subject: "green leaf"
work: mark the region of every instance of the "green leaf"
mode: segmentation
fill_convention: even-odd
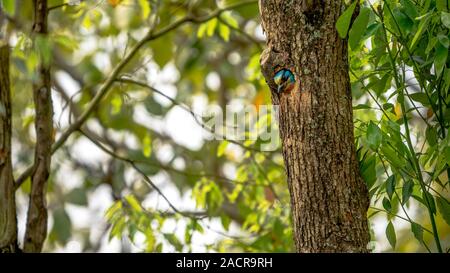
[[[111,100],[111,105],[112,109],[111,113],[114,115],[119,114],[121,112],[122,104],[122,97],[119,95],[114,95]]]
[[[197,231],[202,234],[204,233],[204,230],[201,224],[196,220],[192,220],[193,229],[196,231]]]
[[[402,204],[406,204],[406,203],[409,199],[413,191],[414,184],[412,180],[407,180],[409,181],[404,182],[402,189]]]
[[[439,211],[443,218],[449,226],[450,224],[450,205],[449,201],[441,197],[437,197],[436,199],[438,208],[439,208]]]
[[[106,219],[111,220],[122,208],[122,203],[120,200],[116,202],[106,211],[105,215]]]
[[[227,23],[232,27],[235,28],[239,28],[238,22],[231,14],[231,12],[227,11],[222,14],[220,18]]]
[[[445,147],[444,150],[444,154],[447,164],[450,165],[450,147]]]
[[[207,26],[206,33],[208,37],[209,35],[209,37],[213,35],[215,30],[218,23],[218,19],[217,18],[213,18],[215,19],[211,19],[207,24]]]
[[[11,16],[13,16],[15,13],[15,0],[2,0],[2,4],[3,10]]]
[[[417,93],[410,94],[410,96],[412,100],[420,103],[424,105],[429,105],[429,101],[427,96],[426,94],[421,92],[417,92]]]
[[[173,246],[174,246],[177,251],[182,251],[183,247],[182,243],[179,240],[177,236],[171,233],[165,233],[163,234],[166,240]]]
[[[53,216],[54,221],[52,231],[56,236],[57,241],[58,241],[63,244],[66,244],[71,236],[71,222],[70,218],[64,209],[65,208],[59,208],[54,211]]]
[[[224,24],[219,24],[219,34],[222,38],[225,42],[229,41],[230,34],[230,30],[229,27]]]
[[[222,214],[221,217],[221,222],[223,227],[227,232],[229,229],[229,227],[231,223],[231,218],[226,215]]]
[[[368,189],[371,189],[374,184],[376,180],[376,160],[375,156],[368,156],[364,161],[360,162],[360,172],[363,179],[366,184]]]
[[[121,237],[125,227],[126,227],[126,221],[125,217],[121,217],[112,223],[112,227],[110,232],[109,239],[110,240],[115,237],[118,238],[120,238]]]
[[[400,169],[406,165],[406,160],[402,157],[398,155],[396,151],[391,148],[390,146],[386,145],[382,145],[381,148],[381,152],[393,166]]]
[[[352,49],[356,49],[356,48],[359,44],[359,43],[367,28],[367,25],[369,21],[370,9],[365,7],[360,11],[360,13],[358,16],[355,20],[349,33],[349,44]]]
[[[446,12],[442,12],[441,15],[441,20],[443,24],[443,25],[449,29],[450,29],[450,13]]]
[[[437,35],[438,39],[441,44],[442,45],[446,48],[448,49],[450,45],[450,41],[447,35],[441,33]]]
[[[386,120],[382,122],[382,126],[383,130],[387,132],[390,137],[389,141],[391,141],[396,144],[399,149],[401,149],[401,145],[403,144],[401,136],[400,127],[400,125],[390,120]]]
[[[89,203],[88,202],[85,189],[80,188],[76,188],[66,195],[65,200],[69,203],[70,203],[82,206],[85,206]]]
[[[450,6],[450,4],[449,0],[436,0],[436,7],[438,11],[447,11]]]
[[[382,139],[382,135],[381,131],[377,125],[376,125],[372,122],[371,121],[368,125],[367,132],[367,141],[369,145],[369,147],[373,150],[377,150],[381,143]]]
[[[224,154],[227,147],[229,143],[229,142],[225,140],[223,141],[219,144],[219,145],[217,149],[217,156],[220,157]]]
[[[394,25],[398,26],[401,29],[399,29],[401,32],[406,34],[410,32],[412,29],[414,25],[414,21],[404,13],[400,11],[396,10],[395,12],[394,10],[394,16],[397,23],[396,25],[394,22]],[[398,30],[397,26],[396,28],[394,29]]]
[[[139,0],[139,4],[142,14],[142,18],[144,19],[148,18],[149,15],[151,10],[149,1],[145,0]]]
[[[422,226],[414,222],[412,222],[411,225],[411,230],[413,233],[415,238],[421,243],[423,243],[423,230]]]
[[[437,132],[435,127],[427,127],[426,132],[426,139],[429,145],[432,146],[436,145],[438,141],[438,137]]]
[[[418,16],[418,12],[415,4],[410,0],[401,0],[401,6],[402,6],[405,13],[410,19],[414,19]]]
[[[338,19],[336,23],[336,28],[339,34],[339,35],[342,39],[346,38],[351,21],[352,16],[357,3],[357,1],[354,1],[344,12]]]
[[[191,229],[186,228],[185,231],[184,241],[187,245],[191,244],[192,238],[192,233],[193,233]]]
[[[155,252],[160,253],[163,251],[163,244],[162,243],[158,243],[155,249]]]
[[[52,49],[51,43],[49,39],[43,35],[37,35],[35,41],[35,47],[38,54],[41,60],[45,65],[49,65],[51,60],[52,54],[51,55]]]
[[[84,17],[82,21],[82,26],[88,30],[92,27],[92,23],[91,18],[87,12]]]
[[[389,111],[389,110],[394,108],[394,105],[390,103],[386,103],[382,105],[383,109]]]
[[[163,67],[172,59],[173,55],[173,35],[169,34],[154,40],[150,45],[153,54],[152,57],[161,68]]]
[[[436,214],[436,207],[433,195],[426,191],[422,193],[422,196],[423,204],[428,207],[429,206],[433,214]]]
[[[147,134],[144,138],[142,142],[143,153],[145,157],[150,157],[151,155],[152,149],[152,145],[151,138],[149,134]]]
[[[204,23],[200,25],[197,31],[197,36],[198,38],[202,38],[206,32],[207,27],[207,23]]]
[[[389,222],[386,229],[385,233],[388,240],[393,249],[395,249],[396,243],[396,235],[394,227],[391,221],[389,221]]]
[[[395,191],[395,187],[396,183],[395,175],[390,175],[392,176],[389,176],[386,182],[386,190],[388,195],[391,200],[392,198],[392,196]]]
[[[391,212],[392,208],[391,202],[390,202],[388,198],[384,197],[382,201],[383,207],[387,212]]]
[[[445,66],[447,59],[448,53],[448,49],[445,47],[440,43],[437,43],[435,49],[436,51],[435,56],[435,60],[434,62],[435,66],[436,76],[439,77],[443,70]]]
[[[433,38],[429,39],[427,46],[425,50],[425,53],[428,54],[430,53],[432,49],[434,49],[436,44],[438,41],[437,37],[431,37]],[[423,64],[423,61],[422,62]]]
[[[156,101],[152,95],[148,95],[144,101],[144,105],[147,111],[152,114],[157,116],[161,116],[164,114],[164,110],[161,104]]]
[[[65,33],[64,34],[53,33],[52,35],[51,33],[51,38],[54,42],[60,46],[70,50],[75,50],[79,48],[79,46],[78,42],[74,37],[70,36]]]
[[[410,50],[413,50],[417,43],[421,37],[423,33],[427,27],[428,23],[430,19],[431,18],[430,13],[428,13],[416,19],[420,20],[419,26],[417,31],[415,35],[412,40],[410,47]]]
[[[138,212],[141,212],[142,210],[142,208],[138,200],[132,195],[126,195],[125,198],[127,202],[132,208],[134,210]]]
[[[365,104],[359,104],[353,107],[354,110],[371,109],[371,107]]]
[[[153,252],[155,248],[155,245],[156,241],[155,237],[151,228],[147,228],[145,232],[145,237],[146,251],[149,252]]]
[[[422,10],[421,8],[422,12],[424,12],[429,11],[430,9],[431,4],[431,0],[425,0],[423,5],[422,6]]]
[[[376,76],[371,77],[369,85],[366,87],[373,89],[379,97],[382,93],[383,93],[391,86],[390,84],[392,76],[391,74],[387,73],[380,78],[379,78]]]

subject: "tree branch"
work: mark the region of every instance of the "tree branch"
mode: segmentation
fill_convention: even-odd
[[[175,105],[180,107],[191,115],[199,126],[204,129],[208,132],[222,139],[239,146],[246,150],[249,150],[257,152],[272,152],[270,151],[263,151],[253,147],[244,145],[244,144],[238,141],[228,138],[224,135],[220,135],[216,133],[213,129],[209,127],[201,121],[197,114],[192,111],[188,106],[184,105],[173,99],[168,96],[161,91],[143,82],[135,80],[128,78],[122,78],[122,77],[115,80],[115,81],[125,83],[137,85],[150,90],[158,94],[171,101]]]
[[[150,31],[149,35],[145,38],[148,41],[156,39],[166,34],[184,24],[189,22],[196,23],[203,23],[221,15],[223,12],[234,9],[244,6],[257,3],[257,0],[250,0],[236,3],[216,10],[209,14],[201,17],[194,17],[189,15],[171,24],[152,34]]]
[[[12,124],[11,103],[10,78],[9,68],[10,64],[10,52],[8,42],[0,38],[0,253],[9,252],[16,252],[19,250],[17,244],[17,224],[13,174],[12,170],[11,149]],[[0,18],[0,30],[2,27],[2,21]],[[0,13],[1,15],[1,6]]]
[[[110,150],[105,147],[98,141],[92,136],[84,130],[80,128],[80,132],[94,144],[103,151],[114,158],[123,161],[127,163],[136,171],[141,175],[145,182],[153,188],[167,203],[174,212],[183,216],[192,218],[192,215],[184,214],[184,212],[176,208],[171,202],[164,194],[148,176],[138,167],[134,161],[128,158],[119,155]]]
[[[251,4],[256,4],[257,0],[252,0],[234,4],[223,8],[218,9],[210,14],[202,17],[197,17],[187,16],[154,33],[151,29],[146,36],[131,48],[128,54],[118,63],[89,104],[87,106],[85,111],[80,115],[78,119],[73,122],[60,136],[56,142],[52,145],[52,153],[56,152],[67,140],[71,134],[79,129],[89,117],[103,98],[105,97],[119,74],[122,70],[144,45],[148,42],[154,40],[183,25],[189,22],[202,23],[220,15],[223,12],[243,6]],[[30,166],[16,179],[16,188],[32,174],[32,166]]]
[[[35,120],[36,140],[34,164],[32,173],[30,198],[26,226],[26,230],[24,240],[24,252],[40,252],[46,237],[47,231],[46,185],[50,173],[51,157],[52,153],[51,151],[53,140],[53,109],[51,97],[51,90],[50,67],[42,59],[39,68],[39,82],[33,84],[33,96],[36,115]],[[35,18],[33,28],[33,32],[37,38],[41,38],[46,39],[47,33],[47,0],[34,0]]]

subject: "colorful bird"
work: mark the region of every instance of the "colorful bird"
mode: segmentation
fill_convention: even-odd
[[[295,86],[295,76],[289,69],[283,68],[282,69],[276,72],[274,77],[273,79],[275,83],[278,86],[277,90],[278,95],[282,92],[288,92],[292,90]]]

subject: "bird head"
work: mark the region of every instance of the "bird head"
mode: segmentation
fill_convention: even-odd
[[[274,76],[273,80],[274,82],[277,86],[277,93],[280,93],[286,91],[290,91],[292,88],[295,82],[295,76],[289,69],[283,68],[282,69],[277,71]]]

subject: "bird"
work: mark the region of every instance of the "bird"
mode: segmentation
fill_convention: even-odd
[[[275,83],[277,86],[277,93],[279,94],[283,92],[288,92],[292,90],[295,86],[295,76],[289,69],[283,68],[276,72],[273,79]]]

